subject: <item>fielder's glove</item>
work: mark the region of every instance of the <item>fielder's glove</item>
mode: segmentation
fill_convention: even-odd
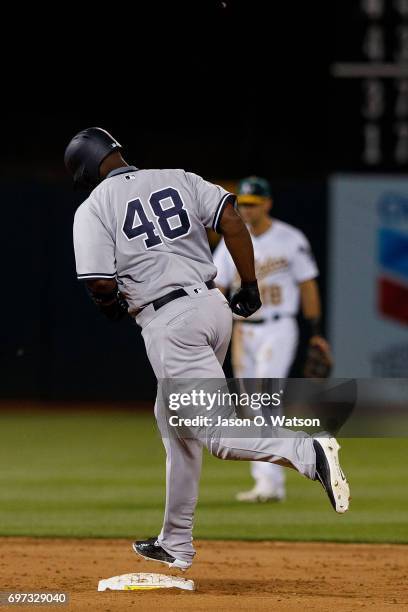
[[[257,282],[256,280],[252,282],[241,282],[241,288],[234,293],[230,301],[230,307],[235,314],[246,318],[254,314],[262,305]]]
[[[319,336],[315,336],[310,339],[305,362],[303,374],[305,378],[326,378],[330,376],[333,365],[333,361],[329,345],[325,339]]]

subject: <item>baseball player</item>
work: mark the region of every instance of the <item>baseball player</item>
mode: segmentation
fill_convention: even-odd
[[[255,267],[263,306],[255,314],[245,319],[237,316],[234,325],[232,340],[232,364],[235,378],[286,378],[296,352],[298,337],[296,317],[300,301],[304,317],[309,324],[311,345],[317,346],[328,355],[329,347],[321,335],[319,322],[321,313],[318,287],[316,281],[318,270],[307,240],[303,233],[294,227],[270,217],[272,202],[271,189],[267,180],[253,176],[241,180],[238,189],[238,204],[241,215],[251,234],[255,257]],[[283,467],[271,463],[253,462],[250,469],[255,482],[253,489],[237,494],[237,499],[244,502],[277,501],[285,499],[285,481]],[[214,262],[217,268],[216,284],[224,294],[239,287],[239,275],[224,241],[220,241],[214,253]]]
[[[252,242],[248,230],[236,210],[234,195],[192,173],[181,170],[139,169],[126,163],[122,156],[122,146],[102,128],[89,128],[80,132],[70,141],[65,152],[65,164],[76,183],[94,189],[77,210],[74,221],[74,246],[78,279],[85,282],[95,305],[111,319],[116,320],[129,313],[141,328],[149,360],[158,379],[214,379],[225,380],[222,365],[230,340],[232,325],[232,311],[246,317],[255,313],[261,305],[255,272]],[[218,458],[278,462],[294,468],[307,477],[321,482],[335,510],[343,514],[349,507],[349,487],[338,462],[338,442],[333,438],[321,436],[313,438],[304,433],[276,428],[276,437],[225,438],[222,430],[209,426],[203,438],[183,438],[169,432],[164,403],[157,397],[155,415],[167,454],[166,473],[166,504],[162,529],[159,536],[133,543],[134,551],[144,557],[184,570],[190,567],[195,553],[192,541],[193,516],[197,500],[203,445]],[[216,273],[205,230],[207,226],[222,234],[241,278],[241,285],[229,303],[213,283]],[[135,371],[135,390],[138,375]]]

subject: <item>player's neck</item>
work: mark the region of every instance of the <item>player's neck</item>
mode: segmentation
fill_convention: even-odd
[[[108,156],[102,163],[99,170],[101,178],[104,179],[111,171],[122,167],[126,167],[128,164],[123,158],[119,151],[116,151]]]
[[[261,219],[260,222],[255,225],[251,225],[250,228],[250,233],[254,236],[259,236],[268,231],[272,225],[273,221],[270,217],[266,217],[268,218]]]

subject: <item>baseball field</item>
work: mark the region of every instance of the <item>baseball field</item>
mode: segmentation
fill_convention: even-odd
[[[4,406],[0,413],[0,541],[1,591],[61,590],[70,594],[69,610],[125,610],[129,609],[204,610],[294,610],[306,605],[310,610],[355,610],[366,606],[379,610],[407,610],[408,601],[408,523],[408,489],[407,462],[408,443],[406,439],[342,439],[342,464],[352,486],[352,506],[344,517],[335,514],[320,486],[287,469],[288,497],[284,503],[247,505],[236,502],[233,494],[251,484],[247,463],[221,461],[205,454],[200,495],[195,524],[197,556],[186,577],[196,580],[197,592],[96,592],[98,580],[119,574],[142,571],[172,574],[164,566],[139,560],[130,549],[132,539],[156,535],[160,529],[164,499],[164,451],[151,413],[102,407],[78,409],[49,405],[47,410]]]

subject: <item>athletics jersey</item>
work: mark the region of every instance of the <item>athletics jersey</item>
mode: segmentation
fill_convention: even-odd
[[[271,227],[265,232],[259,236],[251,236],[254,249],[256,273],[263,305],[251,318],[256,319],[267,318],[273,314],[288,315],[296,315],[299,307],[299,283],[315,278],[318,274],[318,269],[310,248],[309,242],[301,231],[286,223],[274,219]],[[214,262],[218,271],[215,280],[218,286],[234,290],[240,286],[240,279],[231,257],[223,240],[214,251]]]

